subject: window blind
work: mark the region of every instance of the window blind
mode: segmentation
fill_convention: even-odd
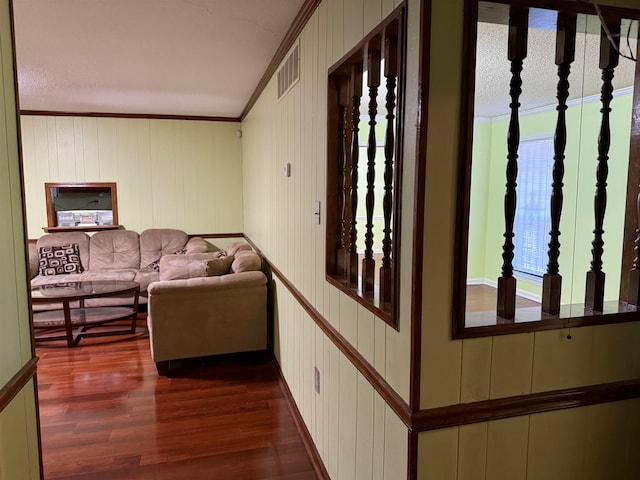
[[[553,137],[547,137],[521,141],[518,154],[518,195],[514,226],[514,271],[541,277],[546,270],[550,223],[550,198],[552,187],[553,149]]]

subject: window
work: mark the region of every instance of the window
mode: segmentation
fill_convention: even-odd
[[[553,140],[550,136],[545,138],[521,141],[518,161],[520,177],[527,179],[521,185],[515,216],[514,227],[514,233],[517,240],[514,253],[514,271],[542,278],[546,270],[548,235],[550,228],[549,200],[551,192],[551,178],[553,162]]]
[[[45,183],[45,194],[48,226],[43,228],[46,232],[81,230],[86,231],[94,231],[106,229],[117,229],[121,227],[118,223],[117,193],[116,182],[68,183]]]
[[[640,302],[640,256],[633,254],[640,249],[640,203],[640,117],[630,114],[640,109],[636,63],[640,10],[601,6],[598,13],[591,3],[556,0],[551,8],[539,8],[540,2],[525,0],[467,1],[465,51],[462,112],[458,202],[453,293],[453,338],[463,338],[636,320]]]
[[[349,55],[330,68],[328,82],[328,118],[326,272],[328,281],[349,295],[391,325],[397,328],[397,318],[395,296],[398,275],[397,254],[399,223],[399,203],[401,160],[402,123],[404,68],[404,5],[402,5],[369,34]]]

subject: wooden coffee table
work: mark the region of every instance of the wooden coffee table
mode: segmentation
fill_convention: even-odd
[[[68,347],[75,347],[82,337],[86,337],[135,333],[140,286],[137,282],[121,281],[93,281],[68,282],[36,286],[31,289],[32,304],[52,304],[53,309],[33,312],[33,324],[35,332],[44,332],[35,336],[35,341],[56,340],[66,339]],[[106,297],[131,297],[131,305],[121,306],[85,306],[85,300]],[[89,333],[87,329],[108,323],[131,318],[131,328],[124,329],[114,326]],[[55,333],[61,331],[65,333]]]

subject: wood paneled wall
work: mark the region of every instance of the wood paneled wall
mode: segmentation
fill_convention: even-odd
[[[640,437],[640,399],[624,401],[518,417],[422,433],[420,437],[420,461],[418,478],[436,478],[440,480],[494,480],[498,479],[521,480],[596,480],[614,479],[629,480],[640,478],[640,459],[637,454]]]
[[[39,446],[37,436],[34,383],[29,380],[35,369],[31,368],[29,375],[21,375],[27,365],[33,365],[28,302],[25,228],[23,220],[22,187],[18,143],[18,120],[16,112],[16,87],[14,81],[13,48],[10,20],[10,0],[0,0],[0,221],[2,225],[0,232],[0,303],[2,307],[0,313],[0,480],[21,479],[36,479],[40,477]]]
[[[243,232],[242,204],[242,154],[241,139],[235,135],[240,129],[240,123],[181,120],[49,116],[28,116],[21,117],[28,227],[29,238],[36,238],[43,234],[42,227],[47,225],[44,197],[44,182],[116,181],[117,186],[120,223],[127,229],[141,231],[147,228],[178,228],[190,232]]]
[[[300,35],[300,82],[278,102],[274,80],[270,82],[243,122],[244,202],[245,233],[308,301],[381,375],[408,403],[409,399],[410,367],[410,305],[412,216],[410,207],[402,218],[401,281],[405,286],[402,295],[398,332],[325,281],[325,237],[324,224],[326,171],[327,69],[344,55],[401,2],[387,0],[326,0],[321,3]],[[275,351],[287,381],[332,479],[406,478],[408,453],[407,428],[368,382],[318,327],[286,289],[275,281]],[[404,137],[406,165],[403,189],[403,203],[413,204],[413,160],[415,153],[415,130]],[[418,0],[409,2],[409,29],[414,38],[412,49],[417,49]],[[415,82],[407,87],[407,110],[415,115],[417,88]],[[322,202],[321,225],[314,225],[313,208],[315,199]],[[314,366],[320,370],[320,394],[314,392]],[[415,78],[417,56],[413,53],[413,62],[406,70]],[[282,175],[285,163],[291,163],[291,177]]]
[[[422,349],[421,408],[425,409],[573,387],[640,378],[640,324],[634,323],[591,327],[458,341],[451,340],[452,273],[454,236],[456,172],[458,150],[460,87],[462,74],[463,0],[433,0],[432,18],[429,111],[425,208],[425,232],[440,232],[425,236]],[[419,434],[419,478],[500,480],[529,479],[635,478],[638,474],[638,460],[624,452],[639,450],[637,400],[627,401],[520,417]],[[631,1],[603,2],[637,8],[637,3]],[[605,466],[612,466],[611,474],[603,473]]]

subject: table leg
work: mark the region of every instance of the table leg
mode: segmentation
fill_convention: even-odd
[[[63,300],[62,305],[63,303],[64,320],[65,328],[67,343],[68,347],[74,347],[77,343],[73,335],[71,319],[71,314],[70,309],[69,300]]]

